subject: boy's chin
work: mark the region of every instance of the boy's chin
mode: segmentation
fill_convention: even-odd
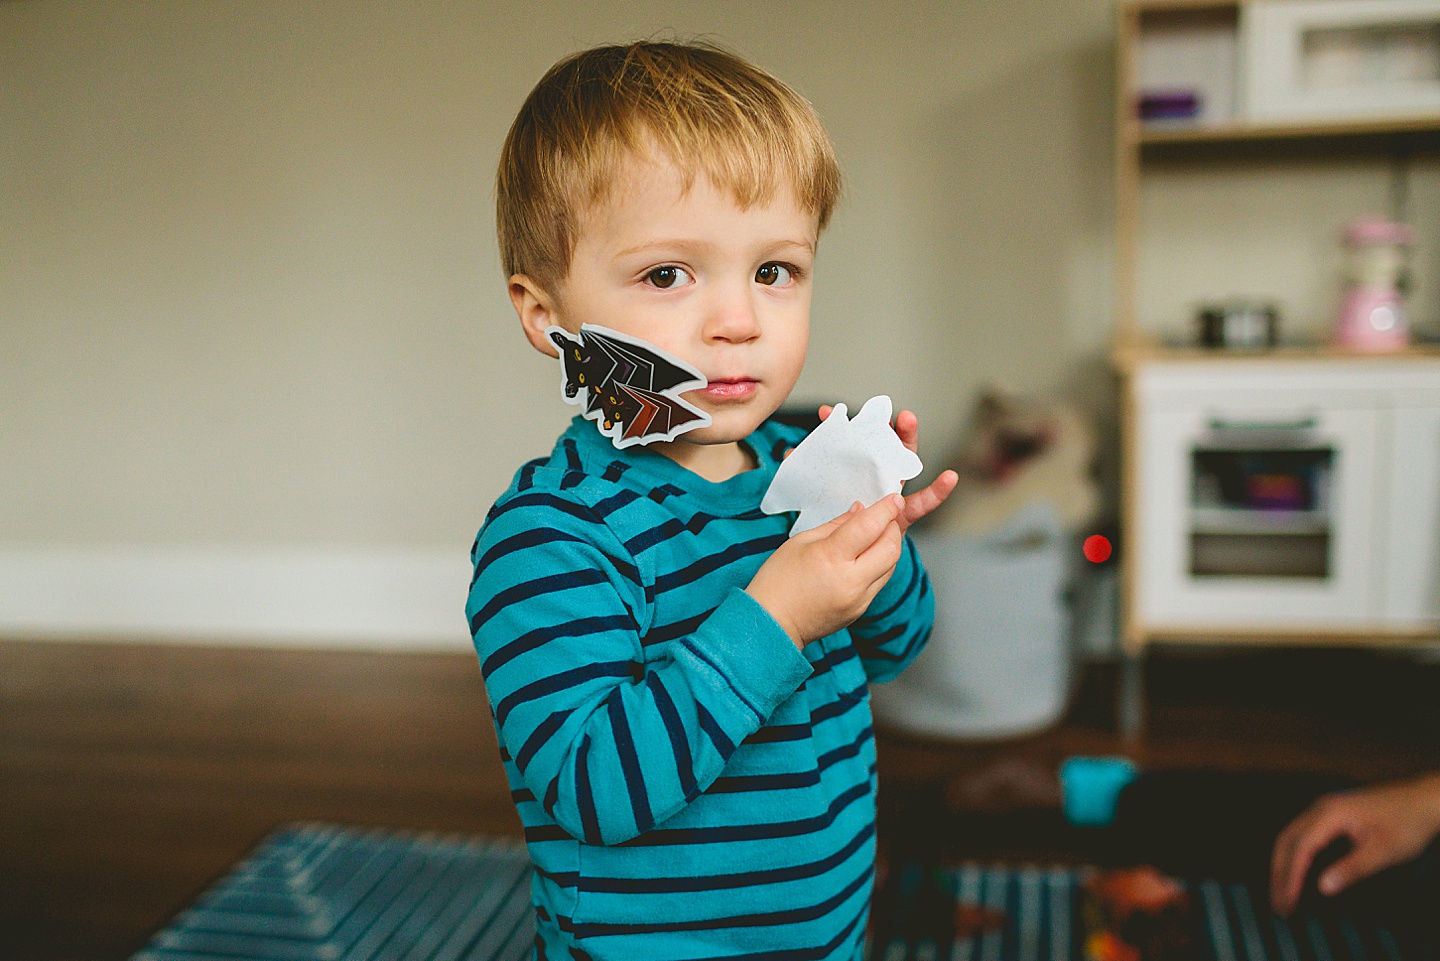
[[[699,447],[710,447],[736,443],[749,435],[754,430],[741,430],[729,425],[713,424],[708,427],[699,429],[682,434],[672,443],[683,444],[688,444]]]
[[[762,410],[759,405],[737,405],[708,410],[713,420],[709,426],[685,433],[679,439],[703,446],[730,444],[746,439],[773,411]]]

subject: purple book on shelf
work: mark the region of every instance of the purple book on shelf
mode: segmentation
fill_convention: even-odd
[[[1197,91],[1175,90],[1142,92],[1139,96],[1139,115],[1142,120],[1190,119],[1198,116],[1201,109],[1201,99]]]

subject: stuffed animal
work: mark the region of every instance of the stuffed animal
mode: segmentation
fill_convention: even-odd
[[[1093,473],[1095,440],[1092,429],[1071,406],[1019,397],[993,385],[982,390],[971,426],[954,466],[961,478],[955,493],[933,514],[932,530],[956,536],[982,536],[999,528],[1015,513],[1037,500],[1052,503],[1066,528],[1077,532],[1094,525],[1101,497]]]

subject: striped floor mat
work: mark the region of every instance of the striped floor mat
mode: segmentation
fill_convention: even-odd
[[[899,872],[890,888],[877,899],[877,944],[871,948],[873,961],[1083,961],[1085,941],[1080,889],[1088,869],[966,865],[928,877],[914,864]],[[1269,912],[1267,895],[1245,884],[1200,880],[1187,885],[1199,909],[1193,940],[1199,961],[1435,961],[1436,945],[1417,941],[1386,926],[1339,917],[1299,913],[1287,919]],[[974,938],[955,940],[953,916],[956,903],[1004,911],[1004,926]]]
[[[515,841],[358,830],[322,824],[298,824],[279,829],[130,960],[135,961],[518,961],[530,955],[534,932],[529,896],[530,866],[522,845]],[[929,874],[912,865],[898,872],[877,899],[873,961],[1083,961],[1084,932],[1077,897],[1086,869],[969,865],[950,871]],[[1418,961],[1440,957],[1431,945],[1417,946],[1384,926],[1313,916],[1279,919],[1269,913],[1262,895],[1242,885],[1205,880],[1190,886],[1203,916],[1196,940],[1205,961]],[[972,939],[955,940],[952,916],[957,902],[1005,911],[1004,928]]]
[[[519,842],[352,830],[321,824],[301,824],[280,829],[157,936],[132,961],[422,961],[517,961],[530,955],[534,933],[529,887],[530,865]]]

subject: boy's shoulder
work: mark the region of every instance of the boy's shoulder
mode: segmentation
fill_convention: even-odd
[[[622,504],[618,503],[633,500],[637,493],[626,494],[632,485],[620,482],[629,467],[620,457],[605,462],[568,430],[559,437],[550,453],[527,462],[516,471],[508,488],[500,495],[486,517],[486,527],[490,527],[500,516],[516,515],[509,520],[520,525],[549,522],[545,515],[558,513],[587,521],[602,521]]]

